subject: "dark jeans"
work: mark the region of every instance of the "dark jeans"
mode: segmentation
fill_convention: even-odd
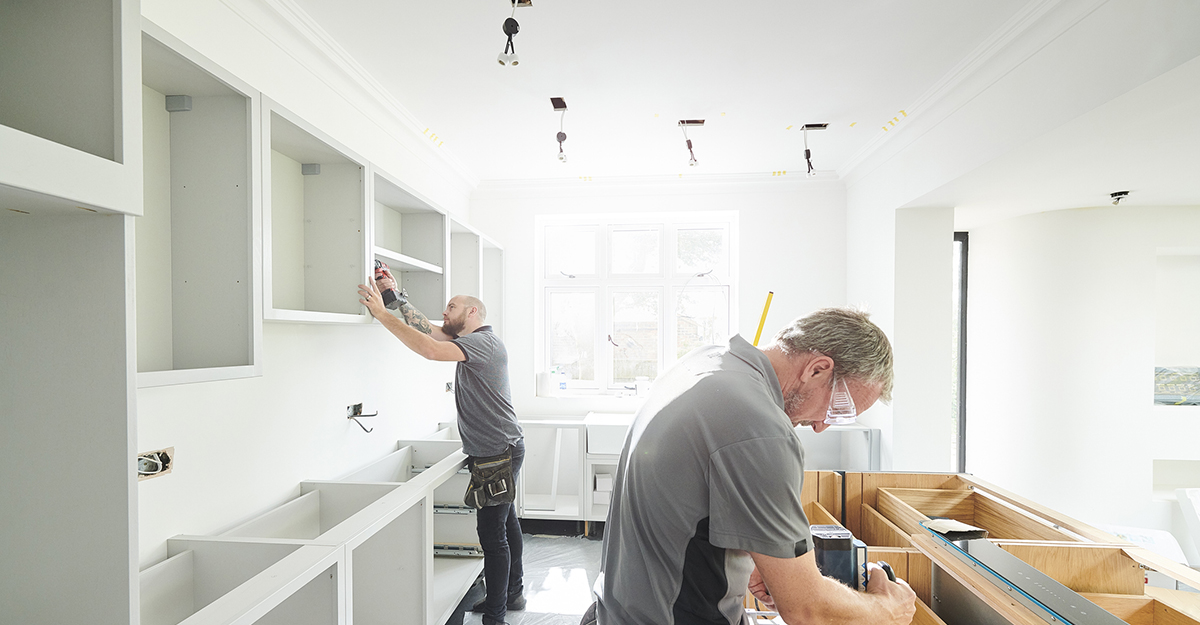
[[[486,588],[485,610],[483,619],[484,625],[494,625],[504,622],[509,596],[518,596],[523,593],[522,538],[514,504],[493,505],[477,510],[477,531],[484,554],[484,576]],[[525,449],[523,441],[511,447],[514,481],[522,466]]]

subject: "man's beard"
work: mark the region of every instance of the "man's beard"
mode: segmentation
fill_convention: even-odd
[[[811,397],[813,393],[803,393],[797,389],[789,392],[784,398],[784,410],[790,419],[795,419],[800,413],[801,408]]]
[[[442,329],[444,333],[455,337],[459,336],[465,325],[465,319],[460,319],[458,320],[445,320]]]

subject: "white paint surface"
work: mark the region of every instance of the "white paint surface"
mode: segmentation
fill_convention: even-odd
[[[970,247],[968,422],[968,471],[1086,522],[1171,529],[1171,503],[1153,500],[1152,460],[1163,458],[1200,460],[1200,408],[1153,406],[1152,387],[1155,347],[1155,283],[1157,248],[1195,245],[1200,232],[1200,211],[1195,208],[1101,208],[1039,213],[972,230]]]
[[[957,434],[952,424],[952,405],[947,400],[947,389],[955,383],[949,355],[957,348],[953,331],[953,210],[946,208],[907,208],[896,211],[896,289],[895,306],[896,324],[893,342],[896,358],[896,373],[893,409],[893,469],[904,471],[955,471],[958,463],[952,456],[951,443]]]

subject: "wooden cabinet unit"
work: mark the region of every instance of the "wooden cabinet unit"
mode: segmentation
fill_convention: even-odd
[[[1200,623],[1200,593],[1146,586],[1146,570],[1153,570],[1192,588],[1200,588],[1200,573],[967,474],[848,473],[807,471],[802,499],[811,524],[841,524],[867,544],[870,561],[885,560],[912,586],[920,601],[916,623],[943,623],[947,625],[1040,624],[1055,622],[1098,624],[1123,622],[1132,625],[1188,625]],[[950,518],[988,531],[981,544],[948,541],[920,525],[933,518]]]

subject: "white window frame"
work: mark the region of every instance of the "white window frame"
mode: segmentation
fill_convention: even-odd
[[[688,211],[660,213],[626,213],[535,216],[535,268],[535,365],[538,371],[549,371],[551,342],[548,336],[549,294],[553,292],[577,292],[583,290],[596,293],[594,350],[595,381],[569,380],[568,389],[575,394],[618,394],[629,391],[633,383],[612,381],[614,348],[608,338],[613,332],[612,291],[658,289],[660,300],[657,372],[661,374],[677,361],[678,337],[675,297],[686,286],[723,287],[727,295],[728,333],[733,334],[738,326],[738,213],[734,211]],[[596,227],[597,272],[594,276],[547,276],[545,234],[548,227]],[[610,274],[611,233],[625,226],[655,226],[660,226],[659,269],[658,274]],[[728,259],[725,268],[714,268],[712,276],[703,276],[697,285],[695,273],[676,273],[678,231],[699,228],[717,228],[724,231]]]

